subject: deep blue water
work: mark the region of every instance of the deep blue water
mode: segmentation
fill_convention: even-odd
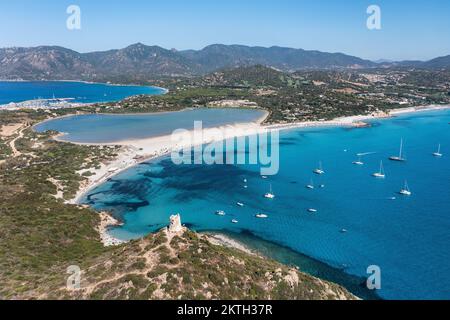
[[[71,98],[73,102],[84,103],[109,102],[118,101],[130,96],[145,94],[152,95],[165,93],[162,89],[153,87],[135,86],[124,86],[95,83],[52,81],[11,82],[4,82],[0,81],[0,105],[7,104],[11,102],[20,102],[38,99],[65,98]]]
[[[50,130],[66,133],[63,139],[67,141],[86,143],[102,143],[115,142],[123,140],[145,138],[158,136],[169,135],[176,129],[194,130],[194,121],[202,121],[203,128],[208,128],[237,123],[255,122],[266,114],[264,111],[251,109],[215,109],[199,108],[201,109],[186,110],[175,112],[148,114],[130,114],[118,115],[96,114],[80,115],[60,118],[41,123],[35,126],[35,130],[39,132]]]
[[[261,179],[258,166],[242,165],[189,165],[175,166],[168,157],[138,166],[122,173],[89,193],[85,202],[97,208],[110,210],[125,222],[124,226],[110,231],[114,236],[124,239],[138,238],[166,226],[172,213],[181,213],[183,222],[196,230],[214,230],[237,233],[251,233],[257,237],[312,258],[354,276],[365,277],[368,265],[379,265],[382,272],[382,289],[376,293],[385,299],[450,299],[450,111],[439,111],[404,116],[392,119],[373,122],[373,127],[358,129],[340,128],[300,129],[282,132],[281,138],[279,174],[266,180]],[[404,163],[391,162],[386,158],[397,153],[401,137],[405,142],[405,154],[408,160]],[[374,179],[371,174],[379,169],[380,160],[384,160],[387,177],[383,180]],[[397,195],[406,178],[414,195],[408,197]],[[363,158],[364,166],[352,165],[357,153],[376,152]],[[326,175],[313,177],[312,170],[322,160]],[[326,187],[309,190],[304,187],[312,179]],[[269,184],[273,185],[275,200],[267,200],[262,195],[269,190]],[[436,151],[438,143],[442,144],[443,158],[434,158],[431,153]],[[267,213],[270,218],[263,220],[254,217],[257,212]],[[213,213],[217,210],[225,210],[228,214],[222,218]],[[307,213],[309,207],[319,209],[317,214]],[[239,201],[246,205],[241,208],[234,205]],[[274,245],[272,255],[276,256],[278,246]],[[232,218],[240,220],[238,224],[231,224]],[[244,179],[248,179],[248,188],[244,189]],[[344,227],[348,233],[340,232]],[[395,195],[396,200],[388,200]]]

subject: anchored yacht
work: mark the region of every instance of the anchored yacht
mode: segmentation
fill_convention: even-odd
[[[275,198],[275,194],[274,196],[272,189],[272,185],[270,185],[270,192],[265,194],[264,197],[268,199],[273,199]]]
[[[322,165],[322,162],[319,163],[319,168],[315,169],[313,172],[316,174],[321,175],[325,174],[325,170],[324,172]]]
[[[400,147],[400,151],[398,156],[391,156],[389,159],[393,161],[396,161],[403,162],[407,160],[403,157],[403,139],[401,139]]]
[[[412,193],[409,188],[407,181],[405,181],[405,186],[404,184],[403,190],[402,188],[399,192],[401,195],[410,196],[412,195]]]
[[[438,150],[438,151],[433,153],[433,156],[438,157],[442,157],[443,155],[441,152],[441,146],[439,143]]]
[[[382,160],[380,164],[380,168],[379,172],[374,173],[373,176],[377,178],[385,178],[386,176],[384,170],[383,163]]]

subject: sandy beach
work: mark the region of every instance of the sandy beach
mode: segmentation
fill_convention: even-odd
[[[332,120],[326,121],[316,121],[298,122],[283,124],[274,124],[265,126],[265,128],[270,129],[274,129],[283,130],[299,128],[317,127],[338,126],[363,127],[368,125],[365,121],[380,119],[386,119],[405,114],[429,111],[449,109],[450,106],[446,105],[431,105],[427,106],[423,106],[404,108],[394,109],[387,112],[378,113],[367,115],[360,115],[345,117],[340,117]]]
[[[251,255],[253,255],[262,256],[256,252],[253,251],[249,248],[243,244],[223,234],[215,233],[205,233],[206,239],[210,242],[215,245],[219,245],[232,248],[237,249]]]
[[[244,136],[258,134],[264,132],[285,130],[299,128],[338,126],[363,127],[367,125],[366,121],[378,119],[389,118],[403,114],[436,110],[448,109],[450,106],[433,105],[410,108],[398,109],[385,113],[337,118],[329,121],[321,121],[278,124],[262,125],[268,114],[254,122],[222,126],[223,127],[203,129],[204,134],[200,137],[187,143],[179,143],[176,135],[164,136],[133,140],[125,140],[117,142],[104,144],[90,144],[88,145],[111,146],[122,146],[118,156],[115,160],[103,163],[99,169],[94,169],[88,170],[93,173],[81,186],[76,195],[72,200],[67,202],[71,204],[78,204],[84,195],[91,190],[119,173],[143,162],[147,162],[166,155],[172,152],[186,148],[210,143],[214,141],[223,140]],[[104,227],[100,229],[102,240],[105,245],[113,245],[123,243],[123,242],[108,235],[108,228]],[[110,225],[116,225],[114,222],[110,221]]]
[[[113,217],[108,213],[104,212],[99,212],[100,218],[100,223],[97,229],[100,235],[101,241],[105,247],[121,245],[122,244],[127,242],[113,237],[108,233],[109,228],[115,226],[120,226],[121,224],[120,222]]]

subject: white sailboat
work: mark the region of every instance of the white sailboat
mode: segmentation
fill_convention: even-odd
[[[358,160],[353,162],[354,165],[364,165],[364,163],[362,161],[362,156],[359,155],[358,158]]]
[[[307,189],[315,189],[315,188],[314,184],[313,179],[311,179],[309,184],[307,185],[306,186]]]
[[[401,195],[410,196],[412,195],[412,193],[409,188],[407,181],[405,181],[405,185],[399,192]]]
[[[377,178],[385,178],[386,176],[384,170],[383,161],[381,161],[380,164],[380,168],[379,172],[374,173],[373,176]]]
[[[235,219],[234,218],[231,222],[234,224],[237,224],[239,221]]]
[[[325,170],[324,172],[322,165],[322,162],[319,162],[319,168],[315,169],[313,172],[316,174],[320,175],[325,174]]]
[[[438,157],[442,157],[443,155],[441,152],[441,144],[439,144],[438,149],[438,151],[433,153],[433,156]]]
[[[407,160],[403,157],[403,139],[401,139],[400,147],[400,151],[398,156],[393,156],[389,157],[390,160],[395,161],[403,162]]]
[[[224,216],[227,214],[222,210],[218,210],[217,212],[216,210],[216,215],[220,216]]]
[[[319,211],[317,209],[311,208],[307,210],[309,211],[308,212],[312,213],[316,213]]]
[[[264,219],[268,218],[268,215],[260,213],[256,214],[256,217],[260,219]]]
[[[265,198],[269,199],[273,199],[275,198],[275,194],[274,196],[272,189],[272,184],[270,184],[270,192],[266,193],[264,196]]]
[[[240,202],[237,202],[236,205],[240,207],[244,207],[244,204]]]

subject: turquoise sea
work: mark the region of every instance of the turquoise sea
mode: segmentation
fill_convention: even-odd
[[[74,82],[66,81],[40,81],[18,82],[8,82],[0,81],[0,105],[7,104],[13,102],[20,102],[37,99],[66,98],[73,99],[72,102],[83,103],[110,102],[122,100],[130,96],[145,94],[151,95],[164,93],[164,90],[156,87],[132,86],[126,86],[112,85],[97,83]]]
[[[112,229],[111,234],[122,239],[138,238],[166,226],[171,213],[180,213],[185,224],[198,231],[219,231],[235,237],[281,261],[297,265],[303,270],[340,283],[361,296],[370,298],[371,294],[362,285],[368,266],[377,265],[381,268],[382,289],[375,294],[383,299],[450,299],[450,111],[435,111],[408,115],[386,120],[374,121],[370,128],[322,128],[298,129],[281,132],[279,175],[262,179],[258,166],[246,165],[174,165],[168,157],[131,168],[91,191],[83,201],[99,209],[110,210],[125,223],[122,227]],[[400,138],[404,138],[404,150],[407,161],[403,163],[389,161],[387,157],[398,154]],[[375,179],[370,175],[379,169],[380,160],[384,160],[386,179]],[[407,179],[413,195],[408,197],[397,194]],[[326,173],[322,176],[314,176],[312,170],[318,166],[320,160]],[[363,166],[353,165],[358,153],[370,153],[362,158]],[[271,201],[262,196],[269,190],[271,184],[276,197]],[[431,156],[442,143],[442,159]],[[267,220],[254,218],[259,211],[268,214]],[[312,177],[316,186],[313,191],[305,188]],[[215,210],[223,210],[228,214],[222,217],[215,214]],[[309,207],[317,209],[315,214],[308,212]],[[231,223],[232,219],[240,220],[238,224]],[[236,202],[243,202],[244,207],[237,206]]]

